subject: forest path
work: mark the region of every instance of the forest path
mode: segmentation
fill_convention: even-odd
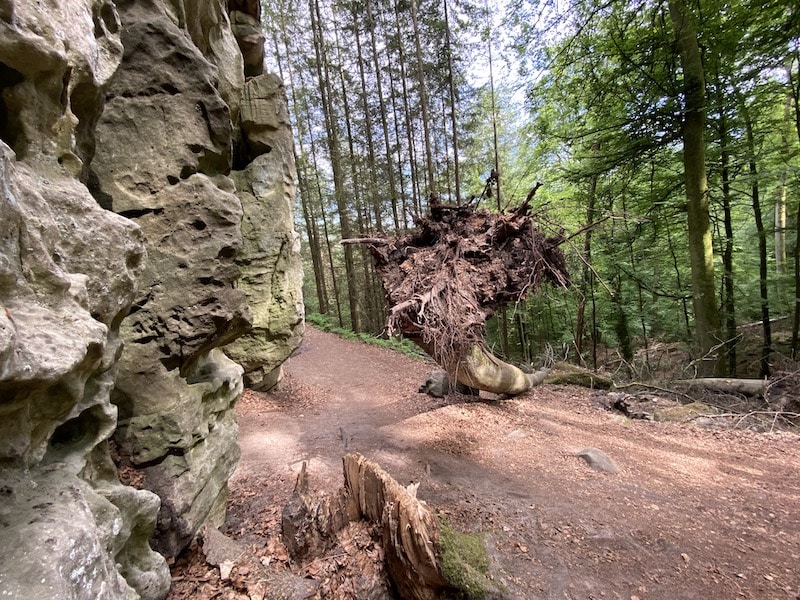
[[[307,462],[311,489],[333,492],[342,484],[341,456],[354,450],[377,462],[401,483],[420,482],[418,496],[460,529],[484,532],[494,562],[493,575],[505,598],[596,598],[649,599],[800,598],[800,438],[794,434],[702,429],[691,425],[629,420],[599,407],[598,392],[576,387],[544,385],[513,399],[464,402],[462,398],[437,399],[415,392],[434,365],[411,359],[392,351],[347,340],[309,327],[299,353],[286,362],[284,390],[271,394],[246,393],[238,406],[242,459],[230,484],[231,497],[226,532],[249,543],[275,549],[281,509],[287,502],[302,462]],[[620,466],[617,473],[595,472],[574,453],[590,447],[601,449]]]

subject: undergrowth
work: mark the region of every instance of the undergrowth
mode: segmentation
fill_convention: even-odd
[[[428,356],[417,346],[412,342],[406,339],[401,338],[376,336],[372,334],[364,333],[356,333],[351,330],[341,327],[335,324],[331,317],[320,313],[310,312],[305,315],[306,322],[323,331],[333,333],[344,339],[361,342],[394,350],[413,358],[418,359],[423,359]]]

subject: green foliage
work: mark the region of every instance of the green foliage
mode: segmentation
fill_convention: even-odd
[[[529,338],[542,331],[555,346],[576,321],[557,317],[585,298],[587,315],[582,334],[596,343],[613,346],[626,358],[655,339],[680,340],[693,334],[693,322],[685,204],[681,178],[682,72],[666,3],[631,4],[573,0],[558,14],[553,6],[537,2],[543,28],[535,27],[524,3],[512,2],[508,23],[515,27],[516,49],[528,82],[530,124],[541,148],[546,148],[544,180],[560,180],[567,231],[604,217],[608,218],[575,248],[593,268],[579,266],[572,272],[579,291],[563,305],[551,295],[526,301]],[[738,323],[760,319],[758,247],[750,194],[752,184],[743,117],[745,109],[753,116],[757,167],[767,239],[771,241],[776,228],[771,204],[782,194],[799,192],[798,132],[792,126],[785,64],[797,65],[798,55],[791,59],[786,50],[797,47],[798,9],[771,2],[762,8],[750,3],[705,1],[689,4],[703,46],[707,96],[706,153],[716,253],[713,262],[719,279],[723,271],[720,256],[725,245],[722,206],[723,194],[728,194],[734,240],[733,275]],[[772,252],[767,275],[771,309],[786,314],[793,302],[790,275],[778,273]],[[787,245],[795,244],[796,206],[789,204]],[[530,151],[527,160],[532,161],[538,151]],[[558,332],[559,321],[566,329]]]
[[[460,532],[439,516],[440,535],[439,546],[443,573],[446,579],[456,588],[463,593],[466,598],[479,600],[486,597],[492,587],[489,577],[490,560],[482,534],[469,534]]]
[[[434,186],[445,201],[454,201],[454,155],[449,90],[453,81],[462,196],[479,195],[494,163],[495,149],[500,158],[501,208],[521,201],[537,180],[543,183],[531,207],[544,234],[573,233],[595,222],[595,227],[564,244],[574,282],[571,290],[546,290],[508,309],[509,360],[537,364],[546,353],[589,365],[593,345],[625,360],[657,341],[689,341],[695,332],[683,173],[683,74],[667,2],[624,3],[599,0],[509,0],[505,16],[475,0],[449,0],[450,58],[443,43],[447,29],[440,1],[418,0],[420,31],[411,31],[411,2],[341,4],[320,0],[323,45],[329,62],[320,71],[309,29],[309,3],[282,0],[265,6],[267,32],[283,75],[291,79],[289,93],[297,141],[298,186],[304,211],[296,226],[305,233],[306,297],[311,309],[340,315],[338,334],[393,347],[396,341],[352,334],[346,328],[359,315],[363,330],[380,331],[384,313],[379,282],[365,251],[355,251],[354,277],[347,279],[342,246],[342,214],[350,215],[353,236],[403,233],[415,214],[425,213],[427,195]],[[758,184],[769,254],[766,277],[771,315],[788,315],[794,308],[794,252],[800,189],[800,142],[795,108],[800,91],[799,12],[797,3],[686,0],[702,46],[706,85],[706,153],[718,302],[723,306],[723,251],[731,247],[735,324],[761,319],[760,263],[752,200],[753,184]],[[773,216],[779,198],[787,198],[786,243],[789,260],[780,273],[775,255],[778,226]],[[427,87],[435,181],[427,181],[421,120],[422,87]],[[340,136],[344,186],[334,191],[326,139],[328,126]],[[324,122],[319,77],[331,79],[331,123]],[[488,324],[488,342],[501,354],[504,345],[497,317]],[[494,97],[487,81],[486,60],[490,43],[494,56]],[[754,157],[749,155],[744,115],[750,115]],[[415,32],[421,36],[421,65],[416,64]],[[497,208],[497,195],[482,202],[485,208]],[[726,212],[734,239],[726,240]],[[345,207],[340,215],[335,199],[344,196]]]
[[[400,338],[396,338],[380,337],[364,333],[355,333],[349,329],[340,327],[336,325],[330,316],[314,312],[307,312],[305,318],[306,322],[323,331],[333,333],[345,339],[353,341],[357,341],[385,348],[396,351],[415,359],[424,359],[426,356],[424,352],[412,342],[406,339]]]

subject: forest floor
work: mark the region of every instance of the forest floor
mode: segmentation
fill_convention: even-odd
[[[435,365],[385,349],[347,340],[309,327],[299,352],[286,363],[283,389],[270,395],[247,391],[237,406],[242,457],[230,484],[228,516],[222,531],[270,569],[299,574],[320,597],[363,598],[347,580],[360,575],[347,566],[345,554],[360,551],[380,562],[379,543],[367,538],[329,556],[301,564],[291,562],[280,540],[280,512],[290,499],[297,474],[305,461],[311,489],[333,494],[342,484],[342,455],[355,451],[378,463],[403,485],[419,482],[418,496],[459,530],[481,533],[492,560],[493,598],[655,599],[800,599],[800,436],[786,431],[761,432],[629,419],[604,407],[604,392],[571,386],[544,385],[511,399],[455,397],[437,399],[416,391]],[[230,563],[221,570],[206,563],[201,545],[174,564],[171,599],[260,598],[257,568]],[[575,453],[591,447],[601,450],[619,466],[617,473],[595,471]]]

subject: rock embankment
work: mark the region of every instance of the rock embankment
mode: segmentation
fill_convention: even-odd
[[[164,598],[171,583],[166,558],[177,555],[205,524],[223,520],[228,482],[239,456],[233,406],[246,381],[265,388],[280,377],[280,363],[295,349],[302,334],[301,270],[297,238],[293,230],[294,162],[283,87],[276,77],[263,73],[263,40],[258,53],[259,3],[216,0],[60,0],[43,4],[12,0],[0,4],[0,507],[0,594],[34,598]]]

